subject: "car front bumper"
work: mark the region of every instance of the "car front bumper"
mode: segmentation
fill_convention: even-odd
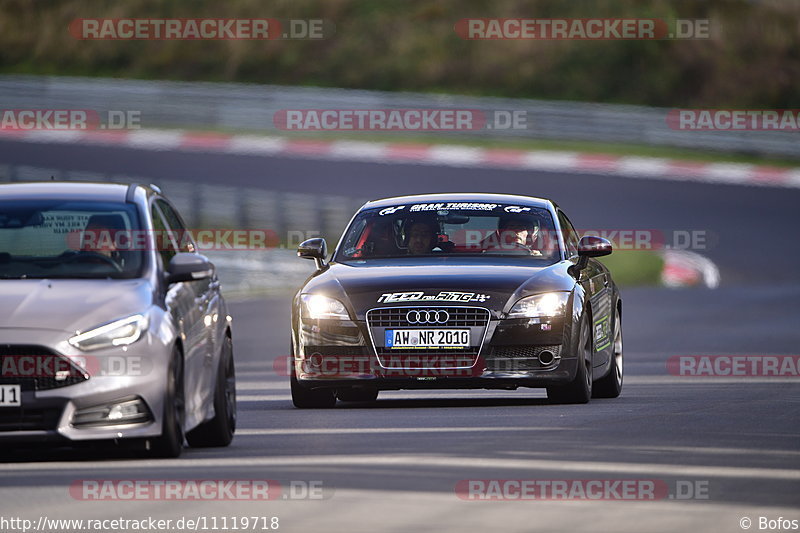
[[[577,361],[569,327],[564,318],[544,320],[534,319],[500,319],[493,316],[487,323],[481,342],[466,356],[446,351],[406,353],[400,365],[380,354],[374,340],[378,332],[369,330],[366,321],[300,320],[292,371],[300,386],[311,388],[371,387],[381,390],[416,389],[512,389],[518,387],[543,387],[568,383],[576,376]]]
[[[52,376],[42,374],[51,370],[46,364],[41,368],[7,365],[1,379],[3,384],[18,384],[21,389],[21,406],[0,407],[0,442],[68,442],[147,438],[161,435],[164,391],[167,364],[172,351],[156,336],[148,333],[135,343],[125,348],[120,347],[88,353],[81,352],[65,342],[68,334],[61,331],[0,328],[0,344],[3,348],[2,359],[11,356],[21,347],[26,347],[29,359],[37,357],[71,361],[85,377],[70,384],[53,385],[57,381]],[[108,406],[130,399],[139,399],[146,407],[148,416],[140,416],[135,422],[119,423],[109,420],[87,425],[76,424],[75,416],[79,411],[100,406]]]

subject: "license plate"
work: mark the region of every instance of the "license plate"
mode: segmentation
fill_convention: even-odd
[[[21,390],[20,385],[0,385],[0,406],[21,406]]]
[[[437,348],[456,347],[461,348],[470,346],[470,329],[389,329],[385,331],[385,347],[390,348]]]

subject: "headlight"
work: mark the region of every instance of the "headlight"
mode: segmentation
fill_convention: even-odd
[[[139,313],[95,328],[71,337],[68,341],[71,345],[85,351],[108,347],[129,345],[138,340],[147,329],[149,321],[147,317]]]
[[[348,320],[349,316],[345,307],[341,302],[335,299],[320,295],[305,294],[301,296],[303,316],[312,319],[339,319]]]
[[[508,318],[558,317],[559,316],[564,316],[570,292],[550,292],[527,297],[521,299],[516,303],[508,314]]]

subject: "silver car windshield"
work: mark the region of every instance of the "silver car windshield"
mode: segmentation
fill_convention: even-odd
[[[357,215],[343,239],[335,260],[341,262],[419,256],[509,256],[524,261],[549,264],[560,260],[560,249],[553,219],[549,211],[543,208],[487,203],[438,203],[393,206],[389,208],[365,210]]]
[[[50,200],[0,201],[0,278],[10,279],[53,278],[132,278],[140,275],[145,257],[147,235],[143,233],[136,207],[126,203]]]

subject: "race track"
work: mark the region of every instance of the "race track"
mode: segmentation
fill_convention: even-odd
[[[260,516],[279,517],[280,531],[372,532],[385,531],[742,531],[740,520],[747,516],[757,531],[759,517],[800,519],[800,391],[798,378],[678,377],[667,372],[667,359],[677,355],[797,355],[800,338],[798,265],[800,250],[791,237],[799,223],[800,190],[611,177],[598,174],[537,173],[521,171],[138,150],[123,148],[4,141],[0,141],[0,164],[169,179],[370,198],[412,193],[454,191],[503,192],[552,197],[569,213],[578,227],[704,230],[715,238],[704,254],[719,266],[723,282],[719,289],[624,288],[625,384],[621,398],[576,406],[551,406],[539,390],[384,392],[374,405],[340,404],[333,410],[295,410],[291,404],[287,380],[274,362],[287,354],[290,295],[239,301],[232,304],[239,396],[239,429],[231,448],[191,450],[178,460],[142,460],[111,453],[27,450],[6,451],[0,467],[0,510],[4,517],[46,518],[166,518],[229,517]],[[88,480],[276,479],[285,490],[272,502],[178,501],[79,501],[69,489],[74,482]],[[650,480],[667,491],[654,501],[468,501],[455,491],[460,481],[484,479],[591,480]],[[321,482],[323,499],[292,498],[288,487]]]

